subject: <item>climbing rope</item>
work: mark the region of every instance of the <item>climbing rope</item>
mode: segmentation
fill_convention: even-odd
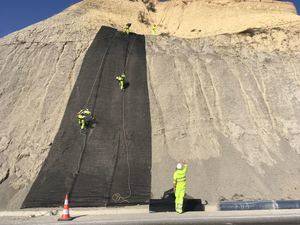
[[[125,90],[122,94],[122,103],[123,101],[122,108],[122,131],[124,143],[124,148],[126,152],[126,157],[128,172],[127,181],[129,194],[127,196],[123,196],[119,193],[113,194],[111,198],[115,203],[129,203],[128,199],[131,197],[132,193],[131,184],[130,185],[131,179],[131,171],[129,159],[129,152],[128,148],[126,131],[125,124]],[[89,105],[95,88],[95,86],[97,91],[100,87],[101,76],[103,68],[103,64],[105,60],[113,41],[112,40],[103,56],[99,67],[97,71],[97,75],[94,80],[92,87],[84,107],[86,107]],[[90,135],[89,129],[84,136],[83,143],[76,171],[73,174],[73,181],[68,193],[71,195],[73,191],[75,185],[80,171],[83,158],[86,148],[86,144]],[[134,38],[130,45],[130,39],[128,34],[128,40],[126,49],[126,53],[124,63],[123,71],[126,75],[126,70],[128,62],[128,56],[131,51],[131,47],[135,40]],[[98,90],[93,101],[91,111],[93,115],[94,113],[95,107],[98,96]],[[114,40],[115,37],[118,32],[115,32],[113,39]],[[113,176],[112,178],[111,186],[113,181]]]
[[[94,80],[89,96],[85,105],[86,106],[87,106],[89,102],[93,92],[93,90],[97,80],[98,80],[97,87],[96,91],[97,89],[98,90],[100,86],[100,81],[102,76],[103,64],[107,56],[117,33],[117,31],[115,31],[115,32],[110,43],[106,49],[103,56],[101,60],[100,66],[98,68],[97,72],[96,77]],[[77,168],[74,174],[73,172],[73,180],[68,193],[71,195],[73,191],[75,185],[80,171],[84,153],[86,149],[86,144],[90,135],[89,129],[88,131],[87,129],[83,138],[83,144],[81,148],[81,151],[77,167]],[[97,91],[95,97],[92,107],[92,112],[91,110],[92,115],[94,114],[94,110],[95,108],[96,102],[98,95],[98,91]]]
[[[126,131],[125,124],[125,91],[123,91],[122,94],[122,131],[124,143],[124,147],[126,152],[126,157],[128,172],[127,181],[129,194],[127,196],[123,196],[119,193],[115,193],[112,195],[112,199],[114,203],[129,203],[128,199],[132,196],[132,191],[130,181],[131,183],[131,169],[129,159],[129,152],[128,148]],[[123,71],[125,75],[128,64],[128,55],[130,55],[132,47],[135,41],[135,36],[133,39],[131,44],[130,45],[130,40],[128,35],[128,42],[126,50],[126,54],[124,62],[124,69]]]
[[[124,62],[123,73],[126,74],[126,70],[128,65],[128,55],[130,54],[133,44],[134,46],[135,41],[135,37],[133,36],[132,42],[130,45],[130,41],[129,37],[130,37],[128,34],[128,41],[126,49],[126,54]]]
[[[84,135],[82,148],[81,147],[81,151],[79,159],[75,173],[73,173],[73,180],[69,190],[68,193],[70,196],[71,198],[72,193],[78,177],[80,170],[83,157],[84,152],[85,152],[87,140],[89,135],[89,133],[85,134],[87,135]]]
[[[158,24],[157,25],[156,23],[157,27],[162,26],[162,23],[165,22],[167,15],[167,14],[170,10],[172,7],[170,3],[170,6],[165,7],[165,11],[164,9],[165,13],[163,13],[163,15],[160,20]]]
[[[125,124],[125,95],[123,92],[123,96],[122,101],[123,101],[122,112],[122,131],[124,143],[124,148],[126,152],[126,158],[128,171],[127,182],[129,194],[127,196],[123,196],[119,193],[116,193],[112,195],[112,200],[116,203],[125,203],[123,202],[129,203],[128,199],[131,197],[132,193],[131,184],[130,185],[131,179],[131,171],[129,159],[129,154],[127,142],[126,140],[127,138]]]
[[[116,30],[109,45],[106,49],[104,55],[101,60],[101,62],[99,66],[96,74],[99,75],[95,77],[92,87],[86,102],[84,106],[84,108],[88,107],[94,90],[95,85],[98,79],[97,87],[96,91],[97,90],[99,89],[101,77],[102,74],[103,64],[106,58],[106,57],[115,37],[118,32]],[[95,96],[92,108],[92,116],[94,112],[95,103],[97,99],[98,93],[97,91]]]

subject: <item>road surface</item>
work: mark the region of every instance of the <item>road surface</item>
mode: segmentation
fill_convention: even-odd
[[[74,213],[75,219],[69,222],[64,222],[67,224],[90,225],[88,224],[99,225],[139,225],[162,224],[164,225],[173,224],[217,225],[300,225],[300,210],[270,210],[268,211],[255,211],[233,212],[192,212],[179,215],[175,213],[150,213],[128,214],[93,215],[89,215],[88,211],[83,211]],[[42,217],[33,218],[27,217],[0,217],[0,225],[9,225],[20,224],[25,225],[30,224],[35,225],[44,224],[42,225],[62,224],[62,222],[57,222],[58,216],[46,216]]]

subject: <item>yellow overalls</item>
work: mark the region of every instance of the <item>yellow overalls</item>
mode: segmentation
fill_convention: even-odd
[[[187,165],[184,165],[182,169],[176,169],[173,176],[173,181],[175,188],[175,198],[176,196],[175,204],[175,208],[177,213],[182,213],[183,211],[183,202],[185,194],[186,188],[186,181]]]
[[[125,89],[125,81],[126,77],[125,74],[123,74],[121,75],[116,77],[116,79],[119,83],[120,89],[123,90]]]

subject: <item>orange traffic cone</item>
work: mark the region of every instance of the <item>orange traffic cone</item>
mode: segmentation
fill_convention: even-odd
[[[66,194],[64,203],[64,207],[62,216],[57,220],[60,221],[68,221],[73,219],[70,217],[69,209],[68,194]]]

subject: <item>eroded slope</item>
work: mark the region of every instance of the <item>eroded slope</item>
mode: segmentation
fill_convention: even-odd
[[[176,1],[164,2],[156,7],[156,13],[148,11],[143,3],[123,0],[85,0],[69,8],[60,14],[5,37],[0,40],[0,124],[2,128],[0,132],[0,208],[18,208],[36,177],[48,153],[54,138],[58,130],[70,95],[82,64],[83,57],[101,26],[106,25],[121,29],[126,22],[133,22],[132,30],[138,33],[151,34],[151,24],[157,23],[159,27],[158,32],[181,37],[204,37],[224,33],[228,34],[204,39],[190,40],[162,37],[148,37],[148,62],[149,88],[152,92],[150,99],[152,105],[153,147],[153,175],[159,171],[165,174],[153,181],[153,192],[156,197],[165,187],[169,187],[174,162],[183,156],[189,154],[197,159],[197,165],[191,165],[192,174],[195,185],[191,187],[191,193],[214,199],[221,194],[229,197],[238,191],[222,189],[230,185],[233,178],[237,187],[240,180],[234,174],[241,168],[248,173],[241,173],[241,178],[252,176],[257,182],[258,191],[245,189],[246,196],[255,197],[278,193],[283,197],[291,192],[291,197],[298,197],[296,192],[299,188],[297,167],[292,161],[298,159],[299,146],[297,114],[299,109],[299,32],[298,17],[290,4],[271,1]],[[283,27],[266,32],[251,29],[261,27]],[[149,23],[141,23],[139,17],[142,11]],[[269,175],[273,178],[267,182],[263,179]],[[277,185],[282,177],[284,187]],[[226,154],[227,158],[219,157],[227,151],[232,152]],[[202,188],[207,191],[200,192],[196,184]],[[212,187],[219,189],[213,192],[208,189]],[[288,156],[292,159],[291,163],[287,165]],[[237,167],[230,167],[234,162],[238,163]],[[229,34],[245,31],[239,35]]]
[[[288,31],[280,28],[265,30],[254,30],[232,35],[223,35],[213,38],[188,40],[172,38],[149,38],[147,43],[149,84],[151,107],[153,149],[152,184],[152,192],[155,197],[159,197],[172,186],[172,173],[177,160],[186,160],[190,164],[188,188],[188,193],[195,197],[199,197],[214,202],[220,199],[234,199],[299,198],[300,178],[299,170],[300,150],[300,110],[300,70],[299,33],[296,28]]]

